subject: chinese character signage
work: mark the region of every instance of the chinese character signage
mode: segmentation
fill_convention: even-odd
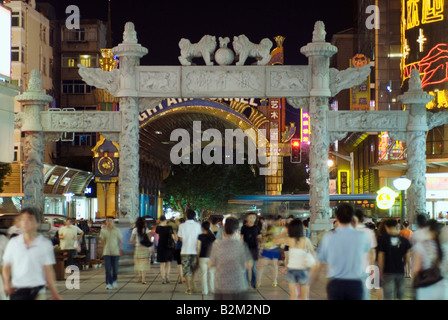
[[[448,107],[446,98],[448,95],[448,74],[447,70],[448,62],[448,19],[447,15],[448,9],[448,1],[442,0],[402,0],[401,35],[401,67],[403,84],[410,76],[411,70],[415,69],[419,70],[422,80],[422,88],[429,93],[435,96],[435,101],[430,103],[427,108],[434,107],[434,103],[441,107]]]
[[[308,148],[308,147],[310,143],[310,134],[311,130],[310,123],[310,119],[309,112],[305,111],[301,108],[301,130],[300,132],[301,134],[302,148]]]
[[[350,89],[350,110],[365,111],[370,111],[370,75],[364,82],[357,86],[355,86]],[[369,61],[365,56],[361,54],[357,54],[350,62],[350,66],[358,68],[365,66]]]

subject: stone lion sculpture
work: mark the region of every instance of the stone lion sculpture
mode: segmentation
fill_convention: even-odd
[[[215,52],[217,45],[215,36],[205,35],[201,39],[198,43],[193,44],[187,39],[182,38],[179,43],[179,46],[181,50],[181,54],[178,58],[181,64],[188,66],[192,65],[192,59],[195,58],[202,57],[208,66],[213,65],[212,58],[213,60],[213,53]]]
[[[273,45],[272,41],[267,38],[261,40],[260,44],[255,44],[250,41],[245,35],[241,35],[237,37],[234,37],[233,46],[235,52],[238,57],[238,62],[235,64],[239,66],[243,65],[248,57],[253,57],[258,60],[257,65],[265,65],[271,60],[270,50]]]

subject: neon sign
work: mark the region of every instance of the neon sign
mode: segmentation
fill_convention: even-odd
[[[310,124],[310,119],[309,112],[305,111],[304,112],[302,108],[301,111],[301,140],[303,145],[309,145],[310,143],[310,133],[311,129]]]
[[[444,14],[448,9],[448,1],[442,0],[402,0],[401,35],[401,59],[402,85],[410,76],[412,69],[417,69],[421,75],[422,79],[422,88],[427,91],[438,97],[437,101],[430,103],[427,107],[446,107],[446,96],[444,92],[448,90],[448,32],[448,20]]]
[[[387,187],[383,188],[377,192],[378,196],[377,195],[376,201],[378,208],[383,209],[387,209],[391,208],[394,204],[395,202],[395,198],[400,194],[398,194],[391,189]]]

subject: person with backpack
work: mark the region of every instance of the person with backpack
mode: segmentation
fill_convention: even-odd
[[[136,219],[135,227],[132,231],[131,235],[130,242],[135,244],[134,255],[134,269],[136,273],[137,277],[137,282],[139,281],[138,278],[140,275],[142,284],[146,284],[145,278],[146,272],[150,270],[150,262],[149,258],[150,252],[150,247],[148,247],[151,237],[152,231],[146,227],[146,223],[144,218],[140,217]]]

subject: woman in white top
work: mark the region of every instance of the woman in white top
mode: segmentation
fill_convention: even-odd
[[[147,236],[150,240],[152,231],[147,228],[146,225],[145,218],[139,217],[136,221],[135,226],[136,226],[133,230],[131,235],[130,242],[135,244],[134,257],[134,269],[136,273],[137,277],[141,275],[141,280],[142,284],[146,284],[145,278],[147,270],[148,272],[150,268],[150,262],[149,258],[150,254],[150,248],[145,246],[140,243],[144,236]],[[138,282],[138,277],[136,281]]]
[[[298,296],[297,289],[297,283],[300,287],[300,294],[301,300],[309,300],[309,294],[310,270],[309,253],[314,257],[314,261],[316,261],[314,248],[311,242],[304,234],[304,229],[303,224],[300,219],[293,219],[288,226],[288,235],[281,235],[274,239],[273,243],[279,245],[283,244],[289,246],[289,257],[287,267],[287,278],[290,294],[290,300],[296,300]]]

